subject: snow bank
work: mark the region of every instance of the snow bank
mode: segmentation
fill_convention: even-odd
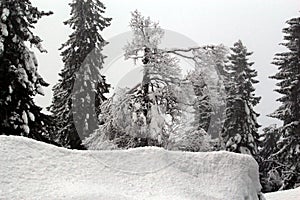
[[[258,167],[255,161],[249,156],[225,152],[201,153],[172,152],[157,148],[142,148],[120,151],[82,151],[68,150],[56,147],[26,138],[10,136],[0,136],[0,199],[24,199],[29,200],[40,199],[51,200],[55,199],[96,200],[126,200],[157,199],[162,200],[166,199],[175,200],[193,199],[202,200],[255,200],[260,190],[258,175]]]
[[[281,191],[270,193],[265,194],[265,196],[266,200],[300,200],[300,187],[298,188],[290,190],[282,191]]]

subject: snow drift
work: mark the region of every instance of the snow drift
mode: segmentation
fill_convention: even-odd
[[[300,187],[298,188],[289,190],[274,192],[265,194],[266,200],[300,200]]]
[[[154,147],[115,151],[79,151],[63,149],[26,138],[11,136],[0,136],[0,199],[24,199],[28,200],[41,199],[69,199],[96,200],[100,199],[107,200],[144,199],[177,200],[191,199],[204,200],[256,200],[261,189],[258,176],[258,166],[253,158],[249,156],[225,152],[202,153],[172,152]]]

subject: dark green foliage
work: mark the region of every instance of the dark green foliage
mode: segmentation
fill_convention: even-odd
[[[300,18],[298,17],[287,21],[288,27],[283,29],[285,43],[280,44],[286,47],[289,51],[282,53],[277,53],[272,64],[278,66],[279,72],[270,78],[278,80],[276,91],[283,96],[277,100],[283,104],[270,116],[279,119],[283,121],[283,125],[280,129],[280,138],[277,143],[277,150],[271,156],[283,165],[279,170],[281,177],[283,181],[280,189],[289,189],[295,187],[300,184]]]
[[[280,175],[280,170],[283,166],[272,156],[274,152],[278,151],[277,144],[278,141],[280,137],[280,133],[279,135],[280,130],[275,126],[277,125],[273,125],[263,129],[263,134],[259,136],[261,136],[262,140],[260,143],[260,148],[259,155],[257,160],[259,165],[260,174],[260,178],[261,184],[263,188],[262,189],[263,192],[271,192],[276,191],[281,187],[282,183],[282,179]]]
[[[51,12],[43,12],[34,7],[29,0],[2,0],[0,3],[0,76],[0,134],[11,135],[20,135],[51,143],[51,137],[46,129],[51,123],[51,119],[47,116],[41,113],[41,108],[35,105],[33,98],[37,93],[43,95],[42,86],[49,86],[38,73],[37,68],[38,64],[34,54],[25,44],[25,41],[37,47],[42,52],[46,52],[41,45],[42,40],[30,31],[34,28],[34,24],[42,17],[52,14]]]
[[[110,25],[111,18],[104,18],[102,15],[105,9],[104,5],[98,0],[89,0],[85,1],[79,0],[74,0],[70,5],[72,9],[71,12],[72,17],[64,23],[69,26],[75,31],[69,36],[69,40],[61,46],[64,68],[60,74],[61,78],[58,84],[53,88],[54,94],[53,102],[49,110],[53,112],[58,131],[57,135],[59,143],[68,148],[73,148],[82,149],[81,138],[86,137],[96,129],[98,125],[98,116],[100,112],[100,104],[105,100],[104,93],[108,92],[109,85],[105,82],[105,77],[101,75],[100,71],[103,66],[103,61],[105,57],[101,53],[102,49],[107,43],[102,37],[99,32]]]
[[[246,153],[254,155],[257,154],[258,132],[259,126],[256,119],[259,115],[252,108],[259,103],[260,97],[255,97],[253,84],[259,83],[254,79],[257,75],[257,72],[250,67],[255,63],[249,62],[247,57],[251,55],[241,41],[238,41],[231,50],[233,51],[229,57],[230,64],[227,67],[227,82],[226,86],[227,90],[226,116],[222,133],[222,137],[224,141],[227,150],[239,153]]]

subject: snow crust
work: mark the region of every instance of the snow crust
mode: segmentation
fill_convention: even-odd
[[[225,152],[197,153],[168,151],[158,148],[152,147],[113,151],[85,151],[69,150],[56,147],[26,138],[15,136],[0,136],[0,199],[46,199],[58,199],[93,200],[97,199],[114,200],[168,199],[173,200],[197,199],[204,200],[256,200],[261,188],[258,176],[258,165],[251,156]]]
[[[281,191],[269,193],[265,194],[266,200],[300,200],[300,187],[298,187],[298,188],[290,190]]]

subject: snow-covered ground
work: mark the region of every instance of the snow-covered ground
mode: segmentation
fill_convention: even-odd
[[[295,189],[284,191],[282,191],[270,193],[265,194],[265,196],[266,200],[300,200],[300,187]]]
[[[90,200],[126,200],[157,199],[162,200],[166,199],[175,200],[195,199],[200,200],[256,200],[260,189],[258,177],[258,167],[254,159],[249,156],[225,152],[201,153],[173,152],[151,147],[120,151],[78,151],[59,148],[23,137],[7,136],[0,136],[0,199],[32,200],[36,199],[51,200],[55,199]],[[271,195],[269,200],[274,200]]]

